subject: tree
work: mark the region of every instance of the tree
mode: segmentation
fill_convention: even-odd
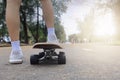
[[[90,12],[88,13],[90,14],[87,14],[83,21],[77,21],[78,26],[78,30],[79,29],[81,33],[78,35],[82,36],[78,38],[82,38],[80,40],[84,41],[82,40],[86,39],[88,39],[86,40],[91,41],[93,36],[94,26],[95,12],[93,7]]]
[[[28,45],[29,41],[28,31],[28,27],[27,23],[29,19],[31,19],[31,17],[33,18],[35,13],[35,9],[33,9],[37,6],[35,5],[38,1],[39,0],[34,1],[34,0],[27,1],[29,0],[23,0],[22,3],[20,10],[21,14],[21,22],[23,26],[24,35],[25,43],[27,43]],[[30,18],[29,18],[29,17],[30,17]]]
[[[77,34],[73,34],[69,36],[69,41],[73,43],[78,43],[79,42],[79,38]]]
[[[6,0],[2,0],[2,2],[0,4],[0,19],[1,17],[0,22],[0,35],[1,33],[0,37],[4,37],[7,33],[7,31],[5,23],[5,12],[6,4]]]
[[[30,42],[35,42],[46,41],[47,32],[46,29],[45,22],[42,16],[44,15],[40,13],[41,7],[42,6],[37,4],[40,3],[39,0],[22,0],[20,11],[20,19],[21,23],[20,38],[21,41],[28,44]],[[66,4],[71,0],[52,0],[54,8],[55,17],[55,21],[56,33],[60,40],[64,41],[65,39],[65,33],[63,27],[62,27],[60,19],[62,14],[65,13],[66,9],[67,9],[67,5]],[[0,9],[0,14],[3,14],[1,15],[0,16],[1,17],[0,22],[0,27],[2,23],[4,23],[4,25],[6,28],[4,16],[1,16],[4,15],[6,14],[1,12],[3,12],[3,11],[5,12],[5,9],[3,6],[2,5],[6,4],[6,0],[2,0],[5,2],[4,4],[0,2],[0,6],[1,7],[4,8],[2,11],[1,8]],[[0,31],[2,31],[6,29],[1,30],[1,26],[0,29]],[[62,37],[60,33],[61,32],[62,32]],[[2,34],[5,35],[5,33]],[[57,31],[61,31],[60,32],[59,32]],[[60,30],[58,30],[59,28]],[[0,35],[1,37],[1,33]],[[64,38],[63,36],[64,34]]]
[[[55,24],[56,33],[57,37],[58,38],[60,42],[65,42],[66,40],[66,36],[65,31],[62,25],[58,24]]]

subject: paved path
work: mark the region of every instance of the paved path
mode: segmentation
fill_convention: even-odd
[[[30,46],[26,46],[22,47],[24,54],[25,57],[24,62],[23,64],[16,65],[12,65],[8,63],[8,59],[10,51],[10,49],[9,47],[5,48],[0,48],[0,80],[120,80],[120,47],[118,46],[109,46],[101,45],[83,44],[79,44],[75,45],[72,44],[68,45],[62,45],[66,49],[62,50],[66,52],[67,59],[67,63],[66,65],[48,64],[36,65],[34,66],[29,64],[29,58],[32,53],[38,53],[39,50],[35,50]]]

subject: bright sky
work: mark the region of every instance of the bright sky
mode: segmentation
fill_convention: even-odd
[[[91,7],[88,7],[82,4],[84,4],[83,1],[85,0],[72,0],[72,2],[68,4],[68,8],[66,13],[64,15],[63,14],[61,19],[62,21],[62,25],[64,25],[64,30],[65,28],[66,34],[67,36],[75,33],[80,33],[80,30],[78,30],[78,24],[76,23],[78,19],[79,22],[79,20],[83,20],[86,14],[89,12],[90,8]],[[93,5],[93,1],[95,0],[90,0],[92,1],[88,1],[88,5],[91,6]]]

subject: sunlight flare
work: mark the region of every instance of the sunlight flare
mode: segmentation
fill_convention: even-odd
[[[116,33],[115,26],[113,18],[112,13],[108,13],[108,14],[101,16],[97,17],[95,21],[95,30],[94,35],[99,36],[114,36]]]

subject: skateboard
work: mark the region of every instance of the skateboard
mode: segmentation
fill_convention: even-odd
[[[55,50],[58,49],[63,49],[60,45],[56,44],[46,43],[37,43],[33,45],[33,49],[43,49],[43,52],[39,52],[39,54],[37,54],[31,55],[30,60],[30,64],[33,65],[38,64],[44,62],[49,62],[54,61],[58,63],[59,64],[66,64],[66,58],[65,53],[60,51],[58,54]]]

